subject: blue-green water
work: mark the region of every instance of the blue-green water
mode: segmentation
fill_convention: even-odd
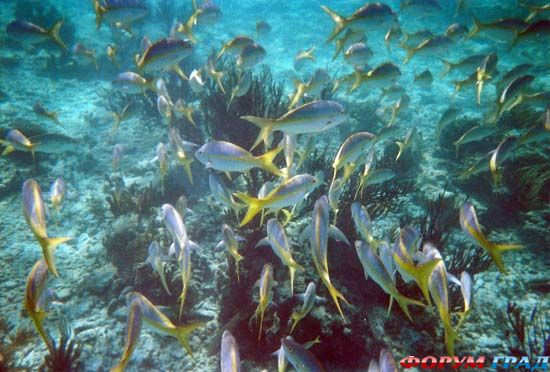
[[[116,367],[130,371],[242,371],[283,370],[273,353],[286,347],[288,370],[365,371],[377,361],[399,361],[408,356],[485,355],[487,370],[494,356],[548,356],[550,341],[549,323],[550,109],[550,11],[543,1],[390,1],[380,4],[346,1],[306,2],[226,1],[201,3],[162,1],[26,1],[5,1],[0,8],[1,37],[0,64],[0,125],[3,155],[0,159],[0,370],[107,371]],[[54,353],[71,343],[75,351],[64,368],[51,366],[67,360],[67,353]],[[306,289],[319,297],[303,305]],[[64,327],[64,323],[71,342],[60,343]],[[187,339],[174,337],[189,328]],[[61,244],[51,237],[71,237]]]

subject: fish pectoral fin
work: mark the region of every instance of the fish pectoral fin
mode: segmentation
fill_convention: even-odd
[[[15,150],[15,147],[11,145],[7,145],[3,152],[2,151],[2,156],[5,156],[11,153]]]

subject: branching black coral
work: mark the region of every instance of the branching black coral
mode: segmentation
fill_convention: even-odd
[[[510,354],[517,357],[528,356],[532,361],[538,356],[545,356],[550,354],[550,320],[548,303],[540,302],[534,306],[530,313],[529,319],[524,316],[521,309],[514,302],[508,302],[506,310],[506,318],[508,322],[508,330],[506,331],[508,347]]]
[[[59,343],[56,343],[50,336],[51,342],[51,347],[48,354],[45,358],[44,362],[41,368],[41,372],[76,372],[82,370],[82,364],[79,359],[82,351],[82,346],[77,343],[75,339],[72,331],[65,321],[60,321],[59,326],[60,336]]]

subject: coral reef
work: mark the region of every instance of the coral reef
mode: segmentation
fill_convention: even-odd
[[[63,320],[59,322],[60,337],[58,344],[51,338],[51,346],[48,355],[44,358],[44,362],[40,369],[41,372],[77,372],[82,370],[83,366],[80,360],[80,356],[82,352],[82,346],[77,342],[71,329],[66,322]]]

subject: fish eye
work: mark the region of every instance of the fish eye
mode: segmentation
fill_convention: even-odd
[[[344,115],[344,110],[341,110],[341,114]]]

